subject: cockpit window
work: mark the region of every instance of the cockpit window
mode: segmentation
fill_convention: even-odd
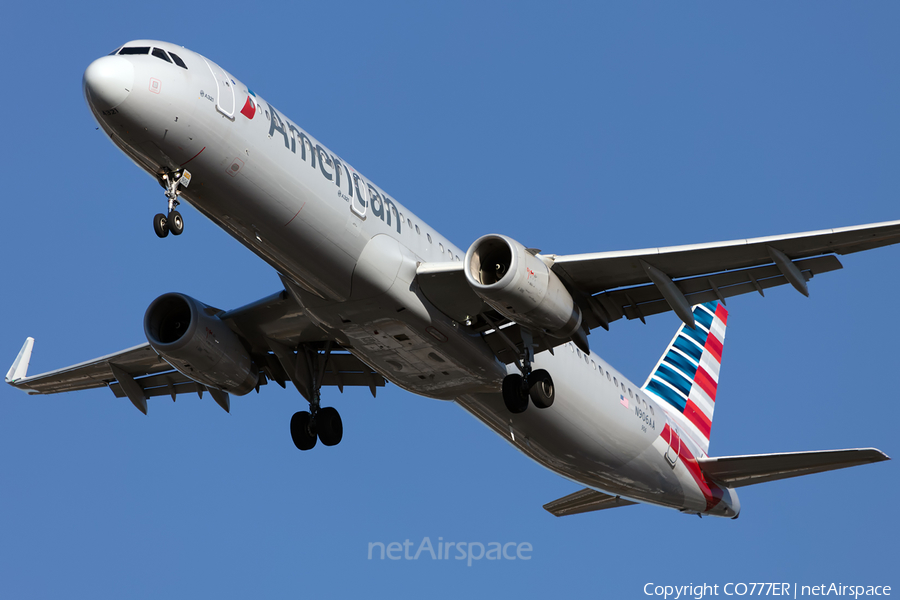
[[[171,60],[163,49],[159,48],[153,48],[152,55],[156,57],[164,60],[171,63]]]
[[[109,52],[109,56],[115,55],[120,51],[121,47],[120,47],[110,53]]]
[[[144,55],[150,53],[150,47],[123,47],[119,52],[120,55]]]
[[[176,65],[182,68],[187,69],[187,67],[183,60],[177,55],[174,53],[170,52],[169,54]]]

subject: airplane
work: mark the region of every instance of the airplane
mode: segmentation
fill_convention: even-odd
[[[154,232],[161,238],[184,233],[185,223],[177,208],[184,200],[269,264],[280,277],[283,288],[246,306],[224,311],[181,293],[165,293],[151,303],[144,315],[145,344],[40,375],[27,375],[35,339],[28,338],[5,377],[8,384],[35,395],[106,387],[147,415],[150,398],[206,393],[227,412],[232,400],[270,383],[293,385],[310,406],[290,418],[291,440],[300,451],[340,443],[344,428],[338,410],[322,404],[321,387],[367,386],[373,395],[388,382],[420,396],[455,402],[532,460],[582,488],[543,507],[551,514],[564,516],[644,503],[702,516],[739,517],[738,487],[890,459],[875,448],[716,457],[708,454],[728,313],[725,299],[788,284],[806,296],[811,277],[842,268],[837,256],[900,243],[900,221],[715,243],[572,255],[546,254],[503,234],[484,234],[463,251],[218,64],[181,46],[161,41],[135,40],[90,63],[83,76],[83,91],[91,112],[112,142],[162,186],[168,209],[153,216]],[[642,386],[631,381],[590,349],[589,333],[621,319],[641,320],[672,310],[682,323]]]

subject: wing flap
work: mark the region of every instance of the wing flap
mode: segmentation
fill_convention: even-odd
[[[678,280],[675,284],[682,292],[690,305],[695,305],[768,289],[790,283],[775,265],[764,266]],[[623,317],[629,319],[636,319],[672,310],[655,285],[650,284],[621,290],[613,290],[593,297],[599,301],[608,314],[610,322]],[[793,262],[807,281],[815,275],[840,269],[842,265],[835,255],[830,255]]]
[[[701,469],[707,476],[730,487],[738,487],[832,470],[889,460],[891,459],[879,450],[873,448],[835,450],[751,455],[705,458],[697,459]]]
[[[637,504],[636,502],[625,500],[618,496],[609,495],[589,488],[586,488],[545,504],[543,508],[555,516],[559,517]]]
[[[146,397],[167,396],[201,392],[207,390],[206,386],[199,384],[177,371],[172,370],[168,372],[134,379],[136,383],[141,387]],[[117,398],[128,397],[119,382],[109,384],[110,389]]]

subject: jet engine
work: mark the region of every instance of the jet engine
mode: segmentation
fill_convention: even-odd
[[[243,395],[255,388],[258,382],[258,370],[238,336],[215,314],[215,310],[187,295],[176,293],[168,293],[159,297],[151,303],[144,316],[144,330],[151,347],[174,368],[196,382],[237,395]]]
[[[560,280],[544,262],[518,242],[506,236],[495,234],[490,234],[481,237],[472,244],[465,256],[464,269],[466,278],[474,290],[487,304],[507,318],[536,332],[544,332],[555,338],[584,340],[584,336],[581,330],[582,314],[571,295]]]

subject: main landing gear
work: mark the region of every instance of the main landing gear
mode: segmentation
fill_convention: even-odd
[[[168,199],[168,211],[167,215],[159,213],[154,216],[153,223],[155,234],[161,238],[166,237],[170,232],[174,235],[180,235],[184,229],[184,222],[180,213],[175,209],[179,204],[177,197],[182,193],[182,189],[190,185],[191,173],[183,168],[176,171],[164,170],[157,175],[160,185],[166,190],[165,194]]]
[[[502,381],[502,394],[505,406],[512,414],[518,414],[527,410],[529,399],[540,409],[548,408],[553,404],[555,397],[555,388],[550,374],[545,369],[532,370],[532,364],[534,356],[534,348],[532,336],[523,329],[522,335],[525,348],[521,361],[515,361],[522,374],[509,374]]]
[[[331,348],[330,341],[326,346],[323,358],[315,351],[311,352],[307,351],[298,352],[297,358],[302,361],[305,357],[307,372],[310,376],[305,395],[309,400],[309,411],[299,411],[292,416],[290,425],[291,437],[296,447],[300,450],[309,450],[313,448],[319,439],[325,446],[335,446],[341,441],[343,434],[342,420],[337,410],[332,407],[320,407],[320,389]]]
[[[341,441],[343,432],[342,421],[338,411],[332,407],[319,407],[317,403],[310,403],[310,412],[302,411],[295,413],[292,417],[290,425],[291,437],[296,447],[300,450],[311,450],[316,444],[318,439],[326,446],[335,446]]]

